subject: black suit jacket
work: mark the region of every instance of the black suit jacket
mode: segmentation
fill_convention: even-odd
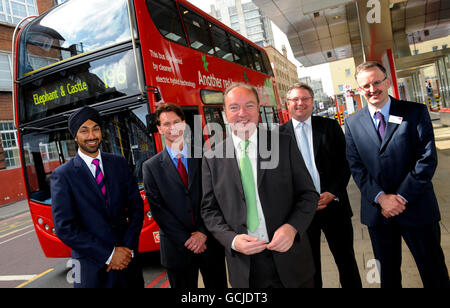
[[[317,212],[318,217],[325,215],[332,215],[338,211],[345,216],[352,217],[352,212],[346,188],[348,184],[351,175],[349,166],[346,157],[346,150],[345,137],[343,132],[337,121],[321,117],[311,116],[314,157],[316,166],[320,176],[321,192],[329,192],[336,196],[339,201],[333,201],[323,210]],[[287,133],[293,137],[296,143],[296,139],[293,126],[292,120],[279,127],[281,132]]]
[[[279,142],[269,137],[267,143],[270,149],[268,157],[260,151],[262,138],[261,129],[258,133],[258,141],[259,145],[257,167],[257,175],[258,191],[266,222],[268,234],[271,241],[276,230],[287,222],[299,231],[290,250],[285,253],[273,253],[274,260],[280,279],[285,287],[297,287],[312,279],[314,272],[314,265],[310,246],[306,231],[313,218],[319,197],[297,148],[291,137],[284,134],[277,134]],[[206,226],[225,248],[230,281],[233,287],[249,287],[250,263],[250,257],[232,250],[231,245],[235,236],[239,234],[247,234],[245,199],[238,165],[235,155],[232,138],[230,136],[216,146],[214,150],[207,152],[203,160],[203,196],[201,212]],[[263,169],[263,165],[273,161],[272,169]]]
[[[144,184],[146,194],[153,217],[160,228],[161,245],[160,249],[162,265],[167,268],[176,269],[182,268],[188,266],[194,254],[187,249],[184,245],[187,240],[191,237],[192,232],[199,231],[208,236],[210,234],[205,227],[200,216],[200,205],[202,196],[201,177],[201,159],[193,158],[188,158],[188,188],[186,188],[166,148],[164,150],[145,162],[143,166]]]
[[[422,225],[434,223],[440,220],[440,215],[437,201],[431,181],[437,166],[437,155],[432,124],[426,106],[422,104],[404,101],[399,101],[391,97],[390,115],[403,118],[400,124],[387,121],[385,136],[381,142],[367,106],[350,117],[345,123],[347,147],[347,156],[353,177],[361,192],[361,218],[363,223],[369,226],[374,226],[384,223],[386,219],[382,216],[380,206],[374,203],[376,195],[382,190],[388,194],[399,194],[407,200],[406,210],[394,218],[400,224],[406,226]]]
[[[57,236],[68,246],[72,249],[72,257],[81,262],[81,281],[77,286],[96,287],[108,287],[117,286],[117,282],[125,287],[127,283],[118,282],[121,278],[121,271],[111,271],[106,274],[106,263],[115,246],[124,246],[137,252],[140,234],[144,218],[143,200],[140,195],[136,181],[125,159],[119,156],[101,152],[104,171],[104,177],[107,193],[107,202],[93,176],[86,164],[78,154],[68,162],[54,170],[51,176],[52,213]],[[136,278],[139,270],[135,268]]]

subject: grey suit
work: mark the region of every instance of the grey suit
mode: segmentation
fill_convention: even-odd
[[[283,287],[298,287],[313,279],[314,271],[314,265],[310,246],[306,232],[313,218],[319,197],[314,187],[313,183],[295,143],[289,135],[279,134],[279,149],[273,148],[276,144],[269,138],[267,143],[273,147],[270,153],[279,153],[278,162],[274,168],[270,169],[261,168],[262,163],[275,158],[271,156],[264,159],[258,149],[257,176],[258,192],[266,223],[268,233],[270,241],[278,228],[287,223],[293,226],[298,232],[291,249],[285,253],[271,252],[275,266]],[[233,250],[230,245],[237,234],[247,234],[246,217],[246,206],[238,164],[235,157],[228,157],[222,158],[210,157],[208,152],[203,160],[203,198],[201,208],[201,212],[205,225],[225,248],[231,286],[236,287],[249,287],[250,273],[250,257]],[[234,146],[231,136],[216,146],[214,153],[234,153]],[[259,143],[264,134],[258,131]]]

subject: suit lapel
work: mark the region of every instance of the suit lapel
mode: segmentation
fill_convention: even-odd
[[[185,186],[170,156],[166,148],[163,151],[161,161],[160,160],[163,170],[167,170],[167,172],[169,172],[171,178],[180,185],[184,188],[185,188]],[[189,178],[188,181],[189,183]]]
[[[97,183],[92,175],[91,171],[89,169],[86,164],[81,157],[77,154],[74,158],[74,165],[76,169],[76,172],[79,174],[81,179],[85,178],[88,182],[86,186],[87,188],[91,190],[91,192],[95,194],[99,197],[103,199],[103,196]]]
[[[236,152],[234,146],[233,140],[231,136],[228,136],[222,144],[224,146],[223,151],[223,157],[225,158],[218,161],[222,161],[224,165],[224,169],[223,170],[231,173],[228,179],[232,181],[231,185],[235,185],[238,189],[242,199],[244,196],[244,192],[241,178],[240,171],[236,156]],[[233,149],[233,157],[227,157],[227,152],[231,152],[230,149]]]
[[[367,106],[361,111],[361,115],[359,118],[361,125],[365,130],[368,136],[374,143],[379,150],[381,146],[381,141],[379,137],[376,129],[373,123],[368,107]]]
[[[317,156],[318,150],[320,146],[321,137],[323,134],[322,132],[323,128],[317,125],[317,122],[315,117],[311,117],[312,129],[313,148],[314,154],[314,158],[318,157]]]
[[[400,124],[389,122],[389,119],[386,119],[387,123],[386,129],[385,136],[381,145],[380,152],[384,151],[384,150],[392,137],[395,131],[396,131]],[[404,117],[405,115],[403,114],[399,105],[400,103],[395,99],[391,97],[391,104],[390,108],[389,115],[395,116],[399,116]]]

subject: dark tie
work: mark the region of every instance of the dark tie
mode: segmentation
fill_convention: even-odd
[[[94,159],[92,162],[92,164],[96,166],[95,175],[95,179],[104,197],[105,195],[106,197],[106,189],[104,181],[104,176],[99,165],[100,162],[99,159]]]
[[[381,112],[377,112],[376,111],[375,116],[379,121],[378,129],[378,133],[381,139],[382,140],[383,140],[385,135],[386,123],[383,115]]]
[[[184,184],[187,189],[188,187],[188,177],[187,172],[185,166],[181,160],[182,156],[183,155],[179,154],[177,156],[178,159],[177,164],[177,169]]]

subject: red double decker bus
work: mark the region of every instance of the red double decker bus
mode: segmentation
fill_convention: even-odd
[[[158,104],[168,102],[178,103],[185,110],[187,123],[194,128],[194,119],[201,119],[201,127],[207,127],[207,123],[219,123],[225,131],[227,125],[223,112],[223,90],[233,82],[245,82],[257,87],[261,101],[261,122],[270,127],[281,119],[281,107],[275,90],[271,66],[264,50],[184,0],[71,0],[52,9],[17,28],[14,40],[14,98],[16,123],[29,207],[40,244],[47,257],[70,257],[70,249],[59,240],[54,232],[52,217],[49,178],[53,170],[76,155],[77,147],[67,128],[67,118],[76,110],[85,105],[93,106],[100,112],[104,121],[102,151],[122,155],[132,168],[144,199],[142,172],[143,162],[162,150],[165,142],[155,129],[154,111]],[[147,202],[145,202],[145,221],[141,234],[139,251],[159,250],[159,229],[152,217]]]

